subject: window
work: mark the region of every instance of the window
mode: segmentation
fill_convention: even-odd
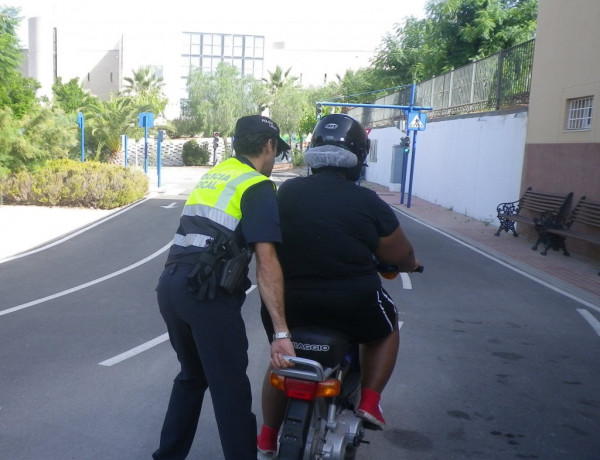
[[[234,36],[234,41],[233,56],[238,57],[242,57],[243,55],[243,36]]]
[[[566,129],[569,130],[587,130],[591,129],[592,115],[593,97],[587,97],[568,100],[567,124]]]
[[[371,139],[370,141],[369,160],[370,162],[375,163],[377,162],[377,139]]]

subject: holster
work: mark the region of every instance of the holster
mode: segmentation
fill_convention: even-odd
[[[249,260],[245,252],[241,252],[236,256],[223,262],[220,274],[218,285],[230,293],[235,293],[240,291],[243,289],[245,280],[247,276]]]
[[[241,250],[235,240],[234,233],[228,235],[222,234],[212,240],[206,251],[195,254],[195,262],[187,277],[190,292],[197,292],[197,298],[201,301],[206,299],[211,300],[215,298],[218,285],[232,294],[241,292],[244,287],[248,271],[248,266],[253,253],[247,248]]]

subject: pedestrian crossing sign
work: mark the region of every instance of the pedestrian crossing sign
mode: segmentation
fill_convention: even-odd
[[[407,130],[418,131],[424,131],[426,127],[426,120],[427,118],[426,113],[420,113],[415,111],[411,111],[408,115],[408,121]]]

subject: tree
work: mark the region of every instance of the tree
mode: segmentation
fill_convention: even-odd
[[[276,121],[280,128],[281,132],[289,134],[291,144],[293,134],[297,132],[299,124],[304,108],[310,106],[306,92],[292,83],[288,83],[279,88],[274,98],[270,112],[271,117]]]
[[[162,77],[158,76],[151,66],[145,66],[133,71],[133,77],[124,77],[125,85],[122,94],[131,98],[134,104],[141,108],[144,107],[149,108],[149,111],[158,115],[163,115],[168,101],[163,92],[164,82]]]
[[[111,96],[109,101],[98,101],[94,104],[87,106],[83,110],[91,130],[93,138],[91,143],[95,144],[95,160],[102,161],[116,162],[116,157],[121,148],[121,136],[125,134],[129,136],[139,134],[138,120],[139,108],[130,97],[125,96],[117,97]],[[142,112],[148,111],[148,107],[142,107]]]
[[[221,62],[213,74],[204,74],[198,69],[190,75],[188,85],[190,115],[198,120],[198,125],[205,134],[211,134],[216,131],[221,133],[224,137],[232,135],[237,119],[244,115],[255,114],[259,113],[259,106],[254,97],[255,93],[252,89],[256,83],[249,77],[243,78],[234,66]]]
[[[67,113],[75,113],[79,111],[84,107],[92,105],[97,98],[83,88],[83,84],[78,78],[74,78],[65,83],[62,82],[62,77],[58,77],[52,87],[52,90],[55,104]]]
[[[5,107],[11,108],[13,116],[20,118],[26,113],[34,108],[37,103],[36,92],[40,86],[38,82],[30,78],[23,77],[20,71],[22,56],[16,31],[21,18],[18,18],[18,10],[14,8],[0,7],[0,108]]]
[[[387,34],[378,53],[372,62],[376,73],[389,85],[402,85],[424,80],[490,55],[533,38],[536,28],[538,0],[430,0],[426,5],[427,14],[425,19],[418,20],[413,17],[406,19],[403,25],[397,27],[394,34]]]
[[[378,97],[382,97],[382,93],[373,94],[373,92],[386,87],[373,71],[372,69],[362,68],[356,71],[348,69],[342,78],[337,74],[338,84],[337,82],[338,89],[337,90],[338,94],[335,98],[336,101],[343,102],[369,103]]]
[[[22,57],[19,46],[18,38],[16,32],[17,27],[20,21],[18,17],[18,10],[10,7],[0,7],[0,82],[12,77],[15,72],[21,66]]]
[[[10,109],[0,109],[0,176],[8,172],[13,172],[26,169],[32,170],[40,166],[47,160],[54,159],[67,158],[69,149],[77,143],[76,125],[60,111],[56,112],[47,107],[37,105],[20,119],[15,119]]]

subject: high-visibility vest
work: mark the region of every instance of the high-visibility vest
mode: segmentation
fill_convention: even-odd
[[[186,201],[182,214],[179,227],[174,237],[169,259],[201,251],[215,238],[215,226],[210,223],[217,223],[216,228],[223,228],[225,232],[234,232],[242,218],[241,203],[243,194],[252,186],[269,179],[265,176],[251,167],[235,158],[230,158],[211,169],[202,177]]]

